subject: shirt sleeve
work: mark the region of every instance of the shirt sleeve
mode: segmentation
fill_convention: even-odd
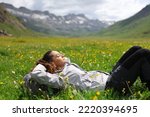
[[[30,74],[32,78],[33,79],[39,83],[40,84],[44,84],[50,86],[50,87],[59,89],[64,87],[64,82],[63,78],[60,77],[56,74],[52,74],[48,72],[46,72],[46,69],[43,65],[39,64],[33,69],[33,70]]]

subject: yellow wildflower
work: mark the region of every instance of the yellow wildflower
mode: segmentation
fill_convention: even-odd
[[[98,91],[96,91],[96,95],[99,96],[100,94],[100,92]]]
[[[95,96],[91,99],[93,100],[97,100],[98,99],[97,96]]]

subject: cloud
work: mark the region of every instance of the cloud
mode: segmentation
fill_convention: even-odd
[[[95,10],[95,15],[102,19],[113,20],[121,20],[129,17],[133,15],[142,9],[145,5],[146,4],[142,4],[137,0],[127,0],[121,1],[123,0],[118,0],[114,2],[114,0],[109,0],[109,2],[104,3],[106,4],[100,5],[99,4],[100,9],[97,8],[97,10]]]
[[[43,10],[41,11],[47,10],[51,13],[55,13],[57,15],[65,15],[71,13],[77,13],[75,14],[83,13],[90,18],[96,18],[102,20],[121,20],[129,17],[136,13],[148,4],[150,4],[150,0],[29,0],[0,0],[0,2],[3,2],[10,3],[17,7],[24,6],[30,9],[37,10]]]
[[[19,7],[24,6],[30,8],[31,8],[34,2],[34,0],[30,0],[30,2],[27,0],[0,0],[0,2],[9,3],[15,6],[15,7]]]

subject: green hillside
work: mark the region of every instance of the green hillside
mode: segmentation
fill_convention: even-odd
[[[1,4],[0,6],[0,32],[5,32],[3,33],[5,34],[1,33],[0,35],[2,35],[7,34],[9,36],[24,36],[35,35],[36,33],[32,31],[27,29],[21,22],[21,21],[14,16],[7,12]]]
[[[148,5],[139,12],[133,16],[125,20],[118,22],[106,29],[101,31],[98,35],[106,37],[122,37],[123,39],[123,37],[127,38],[125,37],[132,38],[145,38],[150,37],[150,5]]]

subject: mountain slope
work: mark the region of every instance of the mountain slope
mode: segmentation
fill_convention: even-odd
[[[39,34],[28,29],[23,25],[21,21],[7,11],[1,3],[0,5],[0,36],[4,35],[7,36],[26,36],[33,35],[37,35]]]
[[[138,38],[143,38],[150,37],[150,5],[148,5],[139,12],[133,16],[125,20],[118,22],[104,30],[100,31],[98,35],[108,37],[128,37],[135,38],[133,37],[137,38],[140,37]]]
[[[70,36],[74,36],[83,35],[94,32],[97,32],[103,28],[107,27],[109,25],[98,20],[95,20],[89,19],[83,14],[69,14],[65,16],[57,16],[54,14],[50,13],[47,11],[41,12],[43,11],[37,11],[30,10],[24,7],[16,8],[13,6],[12,5],[3,3],[3,4],[7,10],[8,11],[22,20],[23,24],[27,27],[35,31],[41,32],[50,35],[61,35],[66,36],[64,35]]]
[[[16,34],[17,30],[18,31],[26,30],[26,28],[13,16],[4,9],[2,5],[0,5],[0,28],[1,32],[2,30],[6,32],[6,31],[11,34]]]

